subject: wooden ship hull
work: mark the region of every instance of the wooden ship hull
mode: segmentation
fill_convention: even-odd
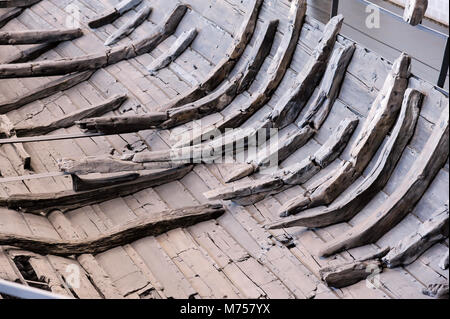
[[[79,1],[75,9],[69,0],[44,0],[0,2],[0,278],[73,298],[250,298],[254,299],[425,298],[448,297],[449,95],[411,73],[411,57],[404,53],[392,62],[339,34],[345,16],[338,15],[324,25],[307,14],[307,0],[201,1],[197,0]],[[268,174],[266,170],[276,154],[275,169]],[[225,162],[222,151],[230,148],[230,152]],[[276,137],[275,149],[267,144]]]

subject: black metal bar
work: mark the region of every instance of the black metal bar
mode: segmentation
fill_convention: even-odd
[[[332,1],[331,18],[332,18],[338,14],[339,2],[339,0],[334,0]]]
[[[450,54],[449,49],[450,51],[449,45],[450,45],[448,36],[447,39],[445,51],[442,64],[438,81],[437,86],[441,87],[442,88],[444,87],[449,68],[449,62]]]

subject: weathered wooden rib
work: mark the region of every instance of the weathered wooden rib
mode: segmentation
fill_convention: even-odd
[[[387,77],[383,86],[372,105],[369,113],[361,131],[351,147],[351,157],[350,161],[343,161],[335,171],[331,172],[317,183],[317,185],[312,186],[304,193],[294,198],[283,205],[280,210],[280,216],[283,217],[298,213],[306,209],[329,204],[333,201],[360,176],[374,155],[390,129],[394,123],[400,109],[410,73],[410,66],[411,58],[403,52],[396,61]]]
[[[61,75],[73,72],[79,72],[89,70],[95,70],[118,62],[127,59],[133,58],[142,54],[150,52],[158,45],[173,33],[188,9],[187,5],[178,5],[150,35],[126,45],[111,48],[99,53],[72,58],[63,59],[51,61],[41,61],[26,63],[0,65],[0,78],[30,77],[41,76]]]
[[[6,115],[0,115],[0,138],[6,138],[10,136],[14,126],[12,122],[10,120]]]
[[[258,194],[258,193],[273,194],[283,190],[282,185],[294,185],[303,184],[311,178],[322,168],[324,168],[335,159],[336,159],[345,147],[358,123],[358,119],[344,119],[339,125],[324,145],[312,156],[305,159],[299,163],[291,165],[277,172],[270,177],[259,180],[221,188],[209,191],[204,194],[207,199],[236,199],[242,202],[242,197],[246,197]],[[252,199],[248,199],[248,202],[252,203]]]
[[[0,103],[0,114],[4,114],[13,110],[15,110],[27,104],[35,101],[41,99],[45,98],[54,94],[58,92],[66,90],[84,81],[88,80],[94,71],[86,71],[84,72],[71,74],[61,77],[46,84],[40,86],[34,89],[22,96],[20,96],[11,100]]]
[[[25,149],[22,143],[18,143],[13,145],[14,149],[15,149],[16,153],[22,162],[22,167],[25,169],[31,169],[31,156]]]
[[[449,297],[449,286],[448,281],[447,283],[431,284],[426,287],[428,288],[424,288],[422,291],[423,294],[437,299],[448,299]]]
[[[198,32],[195,28],[189,30],[182,33],[169,49],[168,51],[163,53],[161,56],[156,59],[149,65],[146,67],[151,75],[156,75],[157,71],[161,70],[161,69],[166,67],[172,62],[178,58],[189,46],[197,36]]]
[[[183,95],[163,105],[158,109],[161,111],[167,111],[168,109],[178,107],[197,100],[205,96],[218,87],[223,80],[227,77],[232,70],[243,53],[254,32],[260,10],[263,0],[252,0],[251,5],[248,5],[249,10],[243,20],[244,21],[234,37],[234,42],[225,55],[225,56],[208,75],[206,79]]]
[[[238,127],[248,119],[258,110],[268,102],[283,78],[295,51],[303,24],[307,5],[305,0],[296,0],[291,3],[289,18],[289,24],[281,42],[267,72],[267,76],[257,92],[254,93],[252,98],[247,102],[238,110],[219,122],[203,130],[197,135],[192,136],[190,140],[177,143],[174,147],[182,147],[188,145],[194,145],[208,140],[212,137],[217,136],[217,132],[224,132],[225,129]]]
[[[22,7],[27,7],[37,3],[41,1],[42,0],[0,0],[0,8]]]
[[[92,254],[83,254],[76,257],[79,263],[89,275],[89,277],[97,289],[105,299],[117,299],[123,297],[114,284],[109,276],[99,264]],[[79,232],[74,227],[71,222],[62,212],[57,210],[52,212],[48,215],[48,219],[63,240],[69,241],[70,240],[76,240],[80,239]]]
[[[439,267],[444,270],[446,270],[449,266],[449,251],[447,251],[445,255],[442,258],[439,263]]]
[[[49,42],[35,45],[31,47],[24,50],[20,51],[13,55],[5,57],[3,60],[0,60],[0,64],[18,63],[22,63],[27,62],[34,59],[38,57],[44,53],[56,47],[60,42]]]
[[[437,213],[418,227],[418,231],[403,239],[383,258],[383,261],[390,269],[401,265],[408,265],[413,262],[429,248],[434,244],[449,236],[449,213],[448,202],[444,210]]]
[[[168,128],[201,118],[209,114],[221,111],[233,101],[236,96],[242,93],[251,85],[264,61],[270,52],[278,24],[278,20],[274,20],[265,25],[265,27],[261,32],[247,61],[242,70],[235,75],[231,80],[223,82],[219,88],[210,94],[194,102],[172,109],[168,109],[169,120],[163,123],[160,127]]]
[[[143,1],[141,0],[123,0],[111,9],[107,10],[99,15],[91,19],[88,23],[90,28],[98,28],[107,24],[109,24],[128,11],[132,9],[138,5]]]
[[[57,240],[33,236],[25,236],[10,234],[0,234],[0,245],[7,245],[34,252],[42,254],[47,254],[65,256],[85,254],[98,254],[119,246],[125,245],[142,238],[149,236],[156,236],[173,229],[181,227],[187,227],[208,220],[220,217],[225,211],[222,205],[217,204],[213,205],[205,205],[166,211],[158,214],[138,218],[118,227],[112,229],[100,236],[83,240],[78,239],[66,240]]]
[[[167,114],[163,112],[153,112],[148,114],[135,116],[119,116],[105,117],[91,118],[78,121],[76,123],[81,129],[87,132],[99,132],[107,134],[116,134],[134,132],[145,130],[156,127],[161,123],[167,119]]]
[[[428,7],[428,0],[407,0],[406,2],[403,16],[403,20],[408,23],[414,26],[420,24],[425,16],[426,11]]]
[[[404,218],[414,207],[426,190],[429,185],[446,161],[449,153],[448,145],[449,141],[449,111],[447,106],[443,111],[440,119],[433,130],[432,134],[420,155],[416,160],[405,177],[402,183],[389,197],[385,202],[375,209],[373,213],[363,222],[354,227],[343,235],[336,238],[325,245],[320,254],[326,256],[333,254],[344,249],[348,249],[366,244],[371,243],[377,240]]]
[[[353,191],[341,199],[334,202],[328,207],[322,207],[315,209],[305,211],[296,216],[272,223],[270,229],[284,228],[298,226],[313,227],[323,227],[342,222],[348,221],[352,218],[385,186],[389,179],[406,146],[413,135],[419,114],[423,96],[420,92],[412,89],[407,89],[405,95],[400,115],[388,141],[383,148],[377,161],[373,168],[363,182]]]
[[[310,98],[316,87],[319,83],[327,67],[328,61],[339,33],[344,19],[342,15],[337,15],[330,20],[325,27],[321,38],[306,65],[299,74],[291,88],[280,100],[276,105],[269,117],[274,126],[278,128],[283,128],[294,122]]]
[[[112,185],[116,183],[121,183],[136,180],[141,174],[134,172],[129,173],[122,173],[111,176],[106,177],[94,178],[82,178],[75,174],[71,174],[73,190],[77,192],[91,190]]]
[[[25,169],[30,169],[31,167],[31,157],[27,151],[24,148],[22,143],[14,143],[13,147],[16,153],[21,160],[22,162],[22,167]],[[0,138],[9,138],[12,134],[14,126],[12,122],[10,120],[6,115],[0,115]]]
[[[1,14],[0,15],[0,28],[1,28],[7,24],[8,22],[17,17],[26,9],[24,8],[15,8],[10,10],[9,10]]]
[[[121,39],[132,33],[133,31],[147,19],[153,9],[149,6],[145,6],[137,12],[133,17],[107,38],[105,42],[105,46],[109,46],[117,42]]]
[[[0,31],[0,45],[11,45],[34,44],[48,42],[64,41],[71,40],[75,39],[83,35],[83,31],[79,28],[74,29],[58,30],[37,30],[15,31]]]
[[[51,120],[47,123],[38,125],[16,125],[13,129],[17,137],[32,136],[43,135],[58,129],[67,128],[74,125],[76,121],[88,117],[95,116],[99,116],[108,112],[113,111],[120,107],[127,98],[126,93],[121,95],[116,95],[106,100],[101,104],[92,106],[84,109],[74,111],[59,119]]]
[[[364,280],[371,275],[374,270],[382,270],[382,266],[380,260],[370,260],[366,261],[358,261],[342,265],[332,267],[328,267],[320,270],[322,280],[326,282],[328,286],[335,288],[343,288],[354,284],[360,282],[358,281]]]
[[[77,192],[72,190],[68,190],[52,193],[18,194],[0,198],[0,206],[6,207],[24,212],[38,214],[46,214],[51,211],[57,209],[65,211],[89,205],[103,202],[117,197],[130,195],[143,189],[160,185],[177,180],[183,177],[192,170],[192,166],[184,166],[171,169],[157,170],[146,172],[141,172],[140,177],[132,181],[122,183],[87,191]]]

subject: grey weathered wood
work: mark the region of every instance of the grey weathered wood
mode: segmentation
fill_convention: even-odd
[[[117,183],[121,183],[136,180],[141,174],[134,172],[129,173],[122,173],[111,176],[106,177],[94,178],[82,178],[75,174],[71,174],[73,190],[77,192],[91,190],[116,184]]]
[[[403,20],[408,23],[414,26],[420,24],[425,16],[426,11],[428,7],[428,0],[407,0],[406,2],[403,16]]]
[[[6,138],[11,136],[11,132],[13,131],[14,125],[6,115],[0,115],[0,138]]]
[[[37,3],[41,1],[42,0],[0,0],[0,8],[22,7],[27,7]]]
[[[0,78],[28,77],[58,75],[89,70],[95,70],[121,61],[127,59],[133,58],[142,54],[150,52],[158,45],[172,34],[175,30],[188,9],[186,5],[178,5],[153,32],[139,40],[134,41],[129,44],[108,49],[104,51],[88,55],[72,58],[50,61],[41,61],[24,63],[0,65]]]
[[[162,128],[167,128],[182,124],[205,116],[212,113],[221,111],[233,101],[235,97],[245,91],[251,85],[264,61],[270,52],[278,24],[278,20],[268,22],[260,34],[249,57],[247,62],[242,69],[230,81],[224,81],[222,85],[213,92],[194,102],[172,109],[168,110],[170,119],[161,125]]]
[[[93,71],[85,71],[85,72],[70,74],[57,79],[38,87],[34,89],[22,96],[0,103],[0,114],[4,114],[13,110],[15,110],[27,104],[35,101],[52,95],[58,92],[66,90],[84,81],[88,80],[93,73]]]
[[[47,123],[36,125],[18,125],[14,127],[14,132],[18,137],[43,135],[58,129],[72,127],[75,123],[75,122],[84,118],[94,116],[99,116],[108,112],[113,111],[120,107],[127,98],[126,93],[121,95],[116,95],[106,100],[100,104],[72,112],[59,119],[51,120]]]
[[[329,206],[305,211],[295,216],[270,224],[273,229],[297,226],[314,227],[324,227],[329,225],[347,221],[354,217],[379,191],[381,191],[388,181],[407,144],[413,136],[423,97],[421,93],[412,89],[407,89],[404,98],[400,115],[388,141],[383,148],[378,159],[373,168],[363,182],[354,190],[342,198],[334,202]]]
[[[161,69],[166,67],[172,62],[178,58],[189,46],[197,36],[198,32],[195,28],[189,30],[182,33],[169,49],[168,51],[163,53],[161,56],[154,60],[151,64],[147,66],[147,68],[151,75],[156,75],[157,71],[161,70]]]
[[[107,134],[117,133],[115,134],[134,132],[145,130],[156,127],[161,123],[167,119],[167,114],[163,112],[154,112],[143,115],[129,116],[121,116],[103,117],[91,118],[78,121],[76,123],[83,131],[90,132],[99,132]]]
[[[426,287],[428,288],[424,288],[422,291],[423,294],[437,299],[448,299],[449,297],[449,286],[448,281],[447,283],[431,284]]]
[[[0,45],[10,45],[33,44],[48,42],[52,42],[72,40],[82,36],[84,32],[79,28],[74,29],[50,30],[37,30],[15,31],[0,31]]]
[[[148,172],[142,172],[139,178],[132,181],[122,183],[87,191],[77,192],[70,190],[65,190],[54,193],[15,194],[8,197],[0,197],[0,206],[6,207],[24,212],[36,214],[46,214],[51,211],[57,209],[65,211],[85,206],[100,203],[115,198],[132,194],[146,188],[153,187],[177,180],[183,177],[192,170],[192,166],[185,166],[169,169],[155,170]]]
[[[27,62],[34,59],[38,57],[44,53],[56,47],[60,42],[56,41],[57,42],[48,42],[40,44],[35,45],[29,48],[22,50],[11,56],[8,56],[1,60],[0,59],[0,64],[19,63]]]
[[[59,240],[44,238],[36,236],[28,236],[0,233],[0,245],[8,245],[42,254],[46,254],[66,256],[84,254],[97,254],[119,246],[125,245],[142,238],[149,236],[156,236],[175,228],[186,227],[208,220],[220,217],[225,211],[222,205],[218,204],[214,205],[206,205],[167,211],[161,213],[138,218],[127,223],[111,229],[97,237],[85,239]]]
[[[132,9],[138,5],[143,1],[141,0],[123,0],[114,7],[103,12],[99,15],[91,19],[88,23],[90,28],[98,28],[107,24],[111,23],[126,12]]]
[[[31,156],[25,149],[22,143],[17,143],[13,145],[13,146],[16,152],[16,153],[21,160],[22,162],[22,167],[25,169],[31,169]]]
[[[140,25],[147,19],[153,9],[149,6],[145,6],[141,9],[128,21],[112,34],[105,40],[105,46],[109,46],[117,42],[130,34]]]
[[[8,22],[17,17],[26,9],[24,8],[16,8],[12,9],[0,14],[0,28],[1,28],[7,24]]]
[[[235,34],[233,43],[226,53],[224,58],[219,62],[203,81],[187,92],[167,103],[159,108],[160,111],[167,111],[168,109],[178,107],[197,100],[203,97],[211,92],[220,85],[220,84],[230,73],[243,53],[254,32],[260,10],[263,0],[252,0],[251,4],[248,7],[248,11],[245,16],[242,24]]]
[[[439,263],[439,267],[444,270],[448,269],[449,263],[449,252],[447,251],[445,255],[442,258]]]
[[[411,211],[422,196],[436,175],[445,163],[449,152],[448,148],[449,138],[449,112],[448,108],[444,108],[439,121],[433,130],[433,132],[424,148],[404,178],[403,181],[384,203],[374,209],[373,213],[362,222],[347,232],[327,243],[320,252],[321,255],[328,256],[344,249],[348,249],[359,246],[371,243],[377,240],[397,224]]]
[[[403,265],[408,265],[413,262],[429,248],[434,244],[447,237],[449,233],[449,211],[447,205],[444,210],[437,213],[422,224],[420,226],[416,232],[404,238],[383,258],[383,262],[390,268],[392,268]]]
[[[305,209],[329,204],[333,201],[359,177],[370,161],[390,129],[394,123],[400,109],[410,74],[410,66],[411,58],[403,52],[396,61],[387,77],[383,86],[372,105],[368,116],[364,123],[361,131],[351,147],[351,157],[350,161],[344,161],[335,171],[331,172],[320,181],[322,182],[309,189],[304,193],[290,200],[281,207],[280,212],[280,217],[286,217],[293,214],[296,214]]]
[[[337,35],[339,33],[344,19],[341,14],[332,18],[325,27],[321,38],[306,65],[297,77],[288,92],[286,92],[275,106],[269,117],[274,126],[278,128],[283,128],[294,122],[310,98],[316,87],[319,83],[326,69],[329,58],[333,50]]]
[[[382,270],[382,266],[380,260],[368,260],[366,261],[357,261],[341,265],[327,267],[320,269],[322,280],[326,282],[328,286],[336,288],[343,288],[354,284],[360,281],[365,279],[372,274],[372,272],[376,269]]]

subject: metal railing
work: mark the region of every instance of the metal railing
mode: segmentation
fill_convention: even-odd
[[[32,287],[1,279],[0,280],[0,293],[6,295],[23,299],[69,299],[69,297],[56,294],[50,292],[45,290]]]
[[[421,24],[414,27],[424,31],[429,32],[435,36],[446,38],[446,44],[445,48],[442,62],[437,83],[438,88],[444,88],[444,87],[449,69],[449,60],[450,56],[449,47],[449,36],[445,34]],[[366,0],[356,0],[367,5],[370,5],[377,8],[382,12],[402,22],[402,23],[406,23],[401,16],[371,2]],[[338,13],[339,7],[339,0],[332,0],[331,17],[335,17]]]

